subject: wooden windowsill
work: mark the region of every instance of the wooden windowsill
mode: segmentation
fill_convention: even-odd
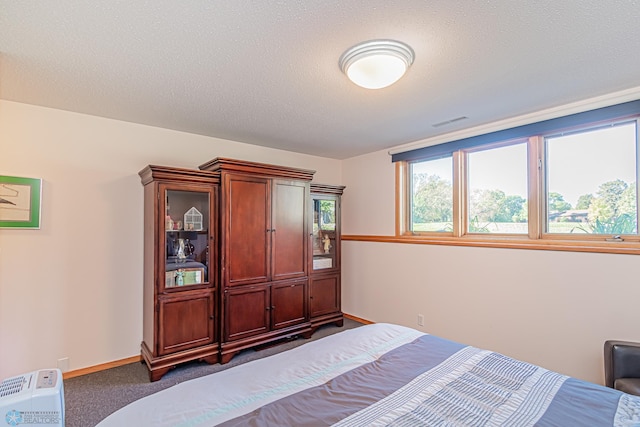
[[[561,240],[531,240],[516,238],[508,238],[482,239],[475,237],[455,237],[397,236],[368,235],[341,235],[342,241],[356,241],[371,242],[417,244],[456,246],[479,247],[514,249],[542,250],[603,253],[640,255],[640,242],[608,242]]]

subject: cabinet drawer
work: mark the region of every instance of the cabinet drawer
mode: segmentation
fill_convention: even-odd
[[[309,308],[311,318],[340,311],[340,278],[337,273],[332,275],[325,275],[311,278],[309,288]]]
[[[215,341],[214,317],[215,297],[213,292],[200,293],[159,298],[158,303],[158,355],[164,355],[200,346],[211,344]]]
[[[272,329],[279,329],[302,323],[308,320],[307,309],[307,279],[302,280],[290,281],[271,284],[271,309]]]
[[[225,305],[224,309],[225,315],[225,341],[229,341],[236,340],[267,332],[269,329],[269,311],[270,307],[269,298],[269,285],[246,285],[248,286],[234,287],[225,291]]]

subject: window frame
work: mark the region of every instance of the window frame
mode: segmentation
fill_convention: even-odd
[[[463,196],[461,200],[462,221],[461,228],[461,235],[468,236],[479,236],[518,237],[528,236],[530,232],[524,233],[476,233],[468,231],[470,202],[469,170],[468,166],[469,162],[469,154],[512,146],[518,144],[526,144],[527,156],[526,166],[527,168],[527,201],[529,201],[529,197],[531,181],[529,173],[529,160],[530,156],[528,139],[519,138],[512,140],[499,142],[473,147],[469,149],[460,150],[460,159],[462,171],[461,175],[462,177],[458,184],[461,186],[461,192]]]
[[[611,241],[613,235],[584,233],[585,234],[551,233],[546,231],[548,214],[546,138],[563,133],[586,131],[627,122],[636,121],[636,221],[640,227],[640,188],[638,184],[640,176],[640,113],[620,117],[587,123],[509,140],[480,144],[467,148],[459,148],[451,153],[453,160],[452,182],[453,188],[453,232],[418,232],[410,230],[411,222],[411,188],[407,183],[411,182],[411,164],[430,160],[430,157],[416,157],[396,161],[396,237],[425,243],[560,250],[617,253],[629,253],[640,254],[640,232],[633,235],[623,235],[621,241]],[[525,142],[527,144],[528,220],[528,234],[468,233],[468,184],[467,165],[468,153],[502,147]]]

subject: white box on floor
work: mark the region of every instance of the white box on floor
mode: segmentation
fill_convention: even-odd
[[[5,379],[0,384],[0,427],[10,426],[31,427],[46,425],[64,427],[64,393],[62,373],[59,369],[44,369]]]

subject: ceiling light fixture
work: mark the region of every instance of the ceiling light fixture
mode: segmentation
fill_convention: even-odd
[[[400,79],[405,73],[414,60],[414,51],[406,44],[391,40],[371,40],[357,45],[349,49],[340,57],[339,66],[352,82],[367,89],[380,89],[391,85]]]

